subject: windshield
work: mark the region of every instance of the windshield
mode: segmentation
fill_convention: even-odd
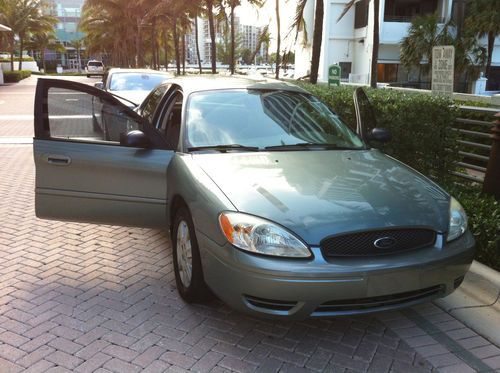
[[[94,61],[90,61],[89,63],[88,61],[88,66],[101,67],[103,66],[103,63],[101,62]]]
[[[126,91],[133,90],[150,91],[169,77],[161,74],[128,73],[115,73],[111,75],[111,79],[109,85],[109,91]]]
[[[308,94],[287,91],[239,90],[227,90],[223,91],[205,91],[192,94],[188,103],[186,124],[187,130],[186,140],[188,148],[196,148],[236,144],[246,147],[255,147],[259,149],[281,147],[287,147],[287,145],[316,144],[327,145],[331,147],[354,149],[364,149],[364,143],[342,122],[338,116],[316,98]]]

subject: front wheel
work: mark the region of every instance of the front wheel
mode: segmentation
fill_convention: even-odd
[[[189,212],[186,207],[181,207],[176,213],[174,220],[172,235],[173,257],[174,270],[177,288],[180,296],[188,303],[205,301],[211,298],[211,292],[208,288],[204,280],[199,249],[192,220]]]

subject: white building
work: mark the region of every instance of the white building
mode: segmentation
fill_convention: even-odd
[[[250,25],[244,25],[240,24],[239,17],[235,17],[235,25],[236,33],[240,38],[242,48],[247,48],[254,52],[256,48],[257,44],[262,28]],[[211,54],[210,43],[211,40],[210,36],[208,19],[199,17],[195,20],[198,24],[198,39],[200,54],[200,58],[203,64],[210,64],[210,58]],[[186,35],[186,61],[190,64],[197,64],[198,62],[196,52],[194,19],[190,34]],[[223,40],[224,23],[216,24],[216,42],[222,42]],[[266,45],[262,45],[256,57],[264,57],[266,54]]]
[[[367,0],[360,0],[337,22],[348,0],[325,0],[324,13],[323,36],[318,81],[327,81],[328,71],[328,66],[335,63],[341,64],[342,72],[342,80],[357,83],[368,83],[370,75],[373,40],[373,26],[374,22],[373,1]],[[443,22],[448,21],[452,15],[453,7],[455,0],[380,0],[379,17],[379,34],[378,81],[391,83],[398,82],[404,83],[416,80],[400,63],[400,42],[406,36],[412,20],[416,15],[437,13]],[[314,15],[314,1],[308,1],[304,16],[309,39],[304,49],[299,42],[296,48],[296,63],[295,68],[296,78],[309,74],[312,49],[312,42]],[[500,85],[500,38],[496,38],[492,62],[493,70],[490,79],[495,79]],[[481,41],[483,45],[487,44],[486,39]]]

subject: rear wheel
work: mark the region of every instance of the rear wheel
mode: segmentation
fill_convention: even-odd
[[[181,297],[188,303],[195,302],[202,302],[211,298],[211,292],[208,288],[204,280],[199,249],[191,216],[187,208],[183,206],[177,210],[174,220],[172,235],[173,259],[175,277],[178,291]]]

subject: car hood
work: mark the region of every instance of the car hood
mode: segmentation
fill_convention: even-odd
[[[443,232],[447,231],[449,196],[435,184],[414,170],[376,150],[334,151],[318,151],[194,154],[194,159],[219,187],[239,211],[263,217],[278,223],[293,231],[309,244],[317,245],[324,237],[345,232],[379,228],[416,226],[427,227]]]

